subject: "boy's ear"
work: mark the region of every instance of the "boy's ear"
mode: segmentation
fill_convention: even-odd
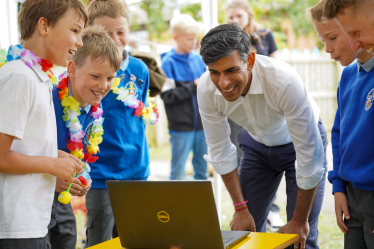
[[[70,78],[71,79],[75,79],[76,77],[76,73],[77,67],[76,63],[72,60],[71,60],[68,62],[67,71]]]
[[[37,27],[38,31],[41,36],[45,36],[48,32],[48,20],[46,18],[42,17],[38,19]]]
[[[178,35],[174,34],[173,35],[173,39],[177,42],[178,39]]]

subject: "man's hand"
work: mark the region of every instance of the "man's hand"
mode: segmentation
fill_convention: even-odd
[[[200,78],[196,79],[195,78],[194,82],[196,86],[198,85]]]
[[[235,212],[233,216],[233,219],[230,224],[231,228],[231,230],[236,231],[245,231],[249,230],[252,232],[256,232],[256,228],[254,220],[248,209],[243,209],[245,210],[235,211]]]
[[[342,232],[346,235],[348,231],[348,228],[344,222],[343,218],[342,218],[344,214],[345,219],[350,219],[350,214],[348,208],[348,204],[347,199],[345,194],[341,192],[336,192],[334,193],[335,205],[335,211],[337,222],[338,225]]]
[[[71,187],[69,192],[70,192],[72,196],[79,196],[83,189],[82,184],[76,177],[74,180],[74,182]],[[69,184],[66,180],[59,178],[57,178],[56,182],[56,186],[55,191],[59,193],[60,193],[67,190],[69,185]]]
[[[294,234],[298,234],[299,236],[299,241],[294,244],[295,249],[296,248],[305,249],[306,240],[309,234],[309,225],[307,221],[303,222],[297,221],[297,220],[293,218],[284,226],[279,229],[279,233]]]

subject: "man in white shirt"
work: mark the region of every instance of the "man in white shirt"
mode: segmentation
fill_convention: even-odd
[[[216,172],[221,175],[234,203],[236,212],[230,225],[233,230],[246,230],[266,232],[266,218],[284,172],[287,184],[287,211],[288,223],[279,230],[284,233],[299,233],[299,242],[295,244],[295,248],[318,248],[318,219],[323,199],[327,161],[325,155],[327,140],[326,132],[319,118],[319,108],[307,92],[301,79],[293,68],[286,63],[251,52],[250,37],[235,24],[225,24],[210,30],[202,40],[200,53],[209,70],[200,77],[197,94],[199,107],[208,145],[210,149],[210,156],[205,156],[206,160],[213,165]],[[228,117],[242,127],[238,137],[239,145],[243,152],[238,175],[236,147],[230,142],[230,130],[227,119]]]

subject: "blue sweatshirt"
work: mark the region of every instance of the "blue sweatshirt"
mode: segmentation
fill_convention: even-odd
[[[52,92],[56,118],[57,134],[58,149],[66,152],[70,154],[70,150],[67,147],[70,138],[69,133],[69,128],[66,127],[66,123],[62,118],[63,114],[64,115],[63,111],[64,107],[61,105],[61,101],[59,98],[59,94],[60,89],[54,88],[53,92]],[[82,126],[83,131],[85,131],[85,136],[82,140],[83,144],[83,149],[85,149],[87,145],[90,134],[90,130],[93,124],[94,118],[90,116],[91,112],[91,106],[87,105],[86,107],[80,109],[81,115],[77,116]],[[69,96],[72,96],[70,88],[70,81],[69,84]],[[95,156],[98,156],[100,161],[100,152]]]
[[[134,115],[135,109],[125,106],[123,102],[115,98],[119,96],[111,91],[102,99],[102,105],[105,107],[103,116],[105,119],[103,125],[104,130],[103,141],[100,145],[99,161],[90,164],[91,168],[92,188],[102,189],[106,189],[105,180],[144,180],[149,176],[150,172],[149,167],[150,157],[146,137],[146,128],[142,119]],[[140,60],[130,56],[125,50],[127,60],[123,61],[120,69],[117,73],[117,77],[122,78],[119,87],[131,88],[136,92],[139,100],[147,104],[147,94],[149,87],[149,75],[147,66]],[[128,84],[130,81],[130,75],[135,75],[135,84]]]
[[[338,107],[332,131],[333,166],[333,170],[329,171],[328,179],[333,185],[333,193],[338,192],[346,193],[345,186],[348,181],[357,189],[370,191],[374,191],[374,157],[372,141],[374,137],[374,131],[373,127],[374,121],[374,108],[373,104],[374,100],[374,57],[361,67],[359,71],[356,63],[346,67],[342,74],[337,93]]]
[[[206,66],[203,61],[201,56],[193,52],[186,54],[178,54],[173,47],[173,49],[164,55],[162,59],[162,68],[165,73],[167,78],[171,78],[175,81],[181,82],[185,82],[189,81],[192,82],[200,77],[206,70]],[[196,95],[193,95],[194,117],[190,117],[194,119],[194,125],[193,130],[197,130],[199,116],[198,113],[198,107],[197,102]]]

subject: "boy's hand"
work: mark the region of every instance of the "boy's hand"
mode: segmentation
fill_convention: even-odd
[[[76,196],[81,197],[82,197],[86,195],[86,194],[90,188],[92,183],[92,180],[90,179],[85,187],[84,186],[78,195]]]
[[[350,216],[348,208],[348,204],[347,199],[345,194],[341,192],[336,192],[334,193],[335,205],[335,211],[337,222],[338,225],[342,232],[346,235],[348,231],[348,228],[344,222],[343,218],[342,218],[344,214],[345,219],[350,219]]]
[[[82,183],[76,178],[75,177],[74,182],[71,187],[69,192],[70,192],[72,196],[79,196],[79,195],[83,188],[82,187]],[[57,178],[56,182],[56,186],[55,191],[59,193],[60,193],[67,190],[69,185],[69,184],[66,180],[59,178]]]
[[[82,170],[81,171],[77,171],[77,175],[82,173],[83,171],[84,163],[79,159],[75,156],[69,153],[65,152],[61,150],[58,150],[58,157],[61,158],[70,158],[76,161],[82,168]]]
[[[75,160],[71,158],[54,158],[54,159],[50,172],[47,173],[51,173],[50,174],[68,181],[68,183],[73,183],[74,181],[74,177],[76,171],[78,175],[79,174],[83,172],[83,168],[82,164],[80,164]]]

